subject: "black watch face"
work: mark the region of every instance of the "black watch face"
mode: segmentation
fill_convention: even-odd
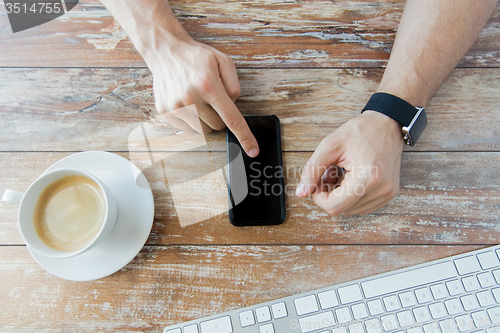
[[[408,134],[405,135],[405,141],[406,139],[408,145],[413,146],[417,141],[423,132],[427,124],[427,119],[425,109],[422,108],[418,115],[417,119],[415,121],[409,130]]]

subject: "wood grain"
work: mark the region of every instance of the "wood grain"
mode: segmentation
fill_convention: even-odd
[[[0,69],[0,128],[0,151],[70,151],[93,150],[126,151],[137,149],[136,144],[129,141],[130,135],[144,123],[153,125],[147,135],[155,151],[176,150],[185,139],[158,117],[154,105],[151,74],[147,69],[72,69]],[[349,119],[357,115],[377,86],[382,74],[381,69],[243,69],[238,71],[243,93],[236,104],[244,114],[276,114],[281,118],[283,146],[284,151],[314,151],[320,141]],[[497,125],[500,121],[500,69],[458,69],[448,78],[432,100],[428,108],[429,125],[414,150],[425,151],[461,151],[465,150],[496,151],[500,148],[500,139]],[[211,149],[225,151],[225,135],[223,131],[206,136]],[[307,140],[302,139],[307,132]]]
[[[232,56],[238,67],[380,67],[386,64],[394,41],[395,33],[404,5],[404,0],[374,1],[334,1],[316,0],[279,2],[274,0],[258,1],[191,1],[171,1],[175,14],[189,34],[199,41],[215,47]],[[121,28],[97,0],[82,1],[69,13],[47,24],[13,34],[4,10],[0,16],[0,66],[21,67],[144,67],[145,63]],[[497,28],[500,20],[499,6],[475,44],[460,63],[461,67],[498,67],[500,34]]]
[[[0,280],[2,285],[0,297],[7,306],[3,306],[0,312],[0,330],[11,332],[110,332],[121,331],[160,332],[166,326],[182,321],[186,321],[323,287],[476,249],[471,246],[378,246],[375,251],[373,246],[289,246],[146,246],[132,262],[116,273],[101,280],[89,282],[71,282],[52,276],[35,263],[24,246],[0,247]]]
[[[148,153],[121,154],[132,160],[144,173],[152,187],[155,200],[155,221],[147,244],[486,244],[498,244],[500,239],[500,226],[498,222],[500,195],[500,153],[485,152],[427,153],[406,153],[403,158],[400,193],[391,203],[374,213],[363,217],[333,217],[326,214],[309,199],[297,199],[294,194],[302,168],[311,153],[284,153],[284,166],[287,219],[282,225],[245,228],[234,227],[229,223],[227,215],[227,190],[221,174],[217,179],[217,169],[226,163],[226,153],[215,153],[194,152],[171,154],[154,153],[152,162]],[[0,189],[25,190],[31,182],[51,164],[68,155],[68,153],[1,153],[0,163],[3,167]],[[18,230],[16,221],[17,207],[0,201],[0,244],[24,244]],[[178,217],[180,207],[190,213],[195,223]],[[189,184],[184,182],[198,178],[203,181]],[[199,178],[211,174],[216,178]],[[172,200],[177,195],[177,201]]]

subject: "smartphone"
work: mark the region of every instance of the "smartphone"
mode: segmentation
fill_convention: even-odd
[[[280,123],[278,117],[274,116],[246,116],[245,118],[250,129],[258,142],[260,152],[258,156],[254,158],[248,157],[231,131],[227,130],[228,173],[229,219],[232,224],[238,226],[264,225],[279,224],[285,220],[285,207],[283,171],[281,144]]]

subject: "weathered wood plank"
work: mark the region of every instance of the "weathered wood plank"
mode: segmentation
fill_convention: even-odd
[[[232,56],[238,67],[380,67],[386,64],[404,4],[404,0],[377,1],[327,1],[319,0],[278,2],[273,0],[259,1],[192,1],[171,1],[176,15],[189,33],[197,40],[211,45]],[[69,13],[51,22],[23,32],[12,33],[5,12],[0,15],[0,66],[30,67],[34,66],[53,67],[124,67],[145,66],[144,62],[122,29],[97,0],[82,1]],[[500,56],[499,49],[500,33],[497,27],[500,20],[500,14],[497,9],[476,43],[459,65],[469,67],[498,67]]]
[[[497,244],[500,237],[500,168],[500,153],[423,153],[417,152],[405,154],[403,159],[400,194],[388,205],[374,213],[363,217],[331,217],[316,206],[312,200],[296,198],[294,194],[302,168],[311,153],[284,153],[284,166],[287,219],[282,225],[245,228],[236,228],[229,223],[227,215],[227,190],[223,176],[217,169],[225,164],[226,157],[225,153],[192,152],[175,154],[153,153],[153,163],[148,153],[120,154],[131,159],[144,173],[152,187],[155,200],[155,221],[147,244],[353,244]],[[7,188],[24,191],[31,182],[49,166],[69,153],[1,153],[2,176],[0,183],[0,192]],[[17,207],[0,201],[0,244],[24,244],[18,230],[16,221]]]
[[[74,282],[62,280],[49,274],[36,264],[25,247],[0,247],[0,297],[6,305],[0,312],[0,330],[12,332],[65,332],[126,331],[157,332],[168,325],[263,302],[331,285],[476,249],[468,246],[167,246],[163,247],[146,246],[131,263],[115,274],[95,282]]]
[[[150,140],[155,139],[153,150],[173,150],[172,145],[180,144],[184,137],[156,117],[150,72],[146,69],[0,69],[0,151],[71,151],[92,150],[127,151],[136,149],[135,144],[129,142],[129,136],[145,122],[155,125],[148,133]],[[237,104],[243,114],[275,114],[280,117],[282,126],[283,150],[288,151],[313,151],[322,139],[346,121],[359,113],[372,92],[376,90],[382,71],[378,69],[276,69],[272,70],[256,69],[245,69],[238,71],[243,93]],[[457,69],[445,82],[428,107],[429,125],[414,150],[426,151],[431,150],[467,150],[494,151],[500,148],[498,125],[500,121],[500,69]],[[212,149],[225,151],[225,135],[223,131],[206,136]]]

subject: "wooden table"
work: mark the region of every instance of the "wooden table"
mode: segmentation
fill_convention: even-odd
[[[404,151],[400,194],[385,207],[365,217],[330,217],[307,199],[297,199],[293,194],[299,174],[287,174],[287,219],[282,225],[244,228],[231,227],[226,212],[190,226],[180,226],[168,184],[162,181],[158,167],[148,167],[149,155],[129,145],[128,137],[136,127],[157,117],[152,89],[152,75],[124,32],[97,0],[84,0],[65,16],[24,32],[11,33],[4,7],[0,5],[0,189],[23,190],[51,164],[78,151],[106,150],[130,159],[144,169],[155,196],[155,219],[149,239],[137,257],[117,273],[96,281],[74,282],[55,277],[44,270],[31,257],[16,226],[17,207],[0,201],[0,332],[58,332],[133,331],[158,332],[168,325],[435,259],[499,243],[500,231],[500,10],[499,6],[478,40],[437,93],[428,108],[429,125],[416,147]],[[237,105],[244,114],[277,114],[281,119],[285,167],[299,171],[323,137],[357,114],[378,85],[386,65],[404,4],[402,0],[372,1],[197,1],[171,1],[177,16],[191,36],[234,57],[243,91]],[[223,163],[226,157],[224,132],[207,136],[215,160]],[[180,178],[197,171],[196,159],[208,153],[200,149],[178,167]],[[162,134],[167,141],[176,135],[175,129],[167,127]],[[157,154],[167,153],[170,147],[159,142],[155,149]]]

